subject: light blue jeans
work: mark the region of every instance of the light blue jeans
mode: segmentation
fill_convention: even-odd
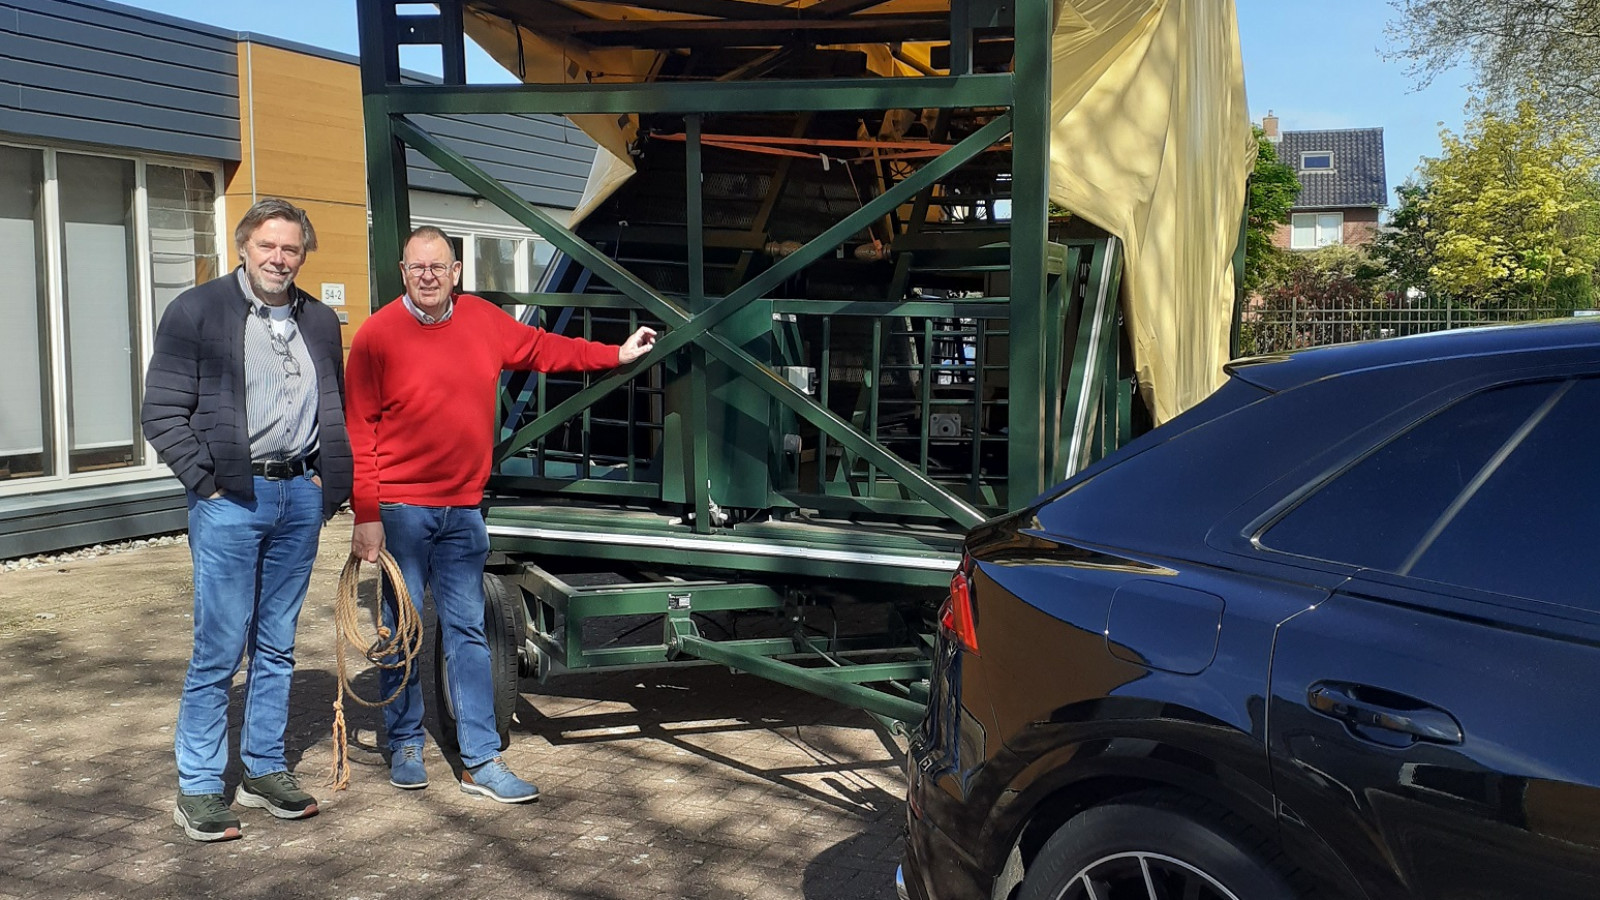
[[[489,648],[485,637],[483,579],[489,544],[484,518],[477,507],[430,507],[385,503],[380,510],[387,551],[396,559],[414,606],[421,612],[425,587],[431,588],[448,672],[449,697],[457,720],[457,734],[463,766],[474,767],[499,756],[500,741],[496,730]],[[423,744],[425,733],[422,722],[424,708],[418,670],[414,665],[402,691],[384,710],[388,748],[392,751]],[[379,670],[381,696],[388,697],[400,685],[401,669]],[[385,624],[394,631],[396,611],[395,599],[385,580],[383,612]]]
[[[175,744],[181,794],[221,793],[228,756],[227,715],[229,688],[244,656],[249,657],[240,752],[246,774],[254,777],[286,769],[284,739],[293,666],[296,628],[317,551],[322,515],[322,489],[306,475],[282,480],[254,479],[255,500],[247,502],[227,495],[213,500],[188,494],[189,541],[193,563],[194,611],[193,650],[180,702]]]

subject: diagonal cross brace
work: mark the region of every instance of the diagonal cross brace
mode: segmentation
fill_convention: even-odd
[[[1010,130],[1010,114],[1002,114],[908,177],[875,198],[703,312],[692,316],[672,301],[658,293],[542,211],[531,206],[468,161],[401,116],[390,117],[395,135],[517,220],[534,231],[673,328],[657,340],[652,356],[660,358],[694,341],[784,404],[962,525],[969,527],[984,520],[981,513],[820,405],[742,350],[708,329],[842,244],[848,237],[905,202],[1006,136]],[[497,460],[535,441],[645,368],[643,360],[610,372],[497,445]]]

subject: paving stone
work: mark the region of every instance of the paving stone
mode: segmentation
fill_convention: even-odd
[[[187,546],[157,544],[62,566],[0,573],[0,839],[0,900],[110,897],[377,900],[473,897],[488,900],[640,900],[644,898],[883,900],[893,897],[892,873],[901,848],[903,752],[874,729],[870,717],[819,698],[710,666],[561,677],[522,697],[506,761],[545,792],[534,805],[507,806],[459,792],[457,759],[438,748],[436,721],[423,757],[433,783],[426,791],[402,792],[388,786],[379,712],[346,702],[352,785],[338,793],[323,785],[332,764],[332,704],[336,691],[332,600],[349,541],[348,516],[329,525],[301,621],[286,746],[291,766],[322,806],[318,817],[292,823],[240,808],[245,838],[215,845],[187,841],[170,820],[175,784],[171,731],[188,657],[192,625]],[[236,753],[244,674],[234,684],[230,739]],[[363,696],[376,696],[376,680],[366,671],[355,678]],[[423,659],[424,696],[432,701],[432,659]],[[241,776],[236,761],[227,774],[231,789]]]

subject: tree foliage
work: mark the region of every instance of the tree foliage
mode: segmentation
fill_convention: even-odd
[[[1271,243],[1278,225],[1288,221],[1291,209],[1301,187],[1293,169],[1279,161],[1273,144],[1266,139],[1263,130],[1256,128],[1257,155],[1254,172],[1249,182],[1247,202],[1246,249],[1242,286],[1246,293],[1254,293],[1266,282],[1282,272],[1286,254]]]
[[[1517,100],[1536,99],[1542,110],[1554,118],[1571,118],[1592,127],[1600,122],[1600,0],[1390,0],[1399,17],[1387,28],[1401,55],[1411,61],[1411,72],[1424,86],[1463,60],[1473,66],[1480,94],[1496,105],[1508,108]]]
[[[1588,295],[1600,258],[1600,157],[1575,129],[1548,126],[1531,101],[1521,101],[1510,115],[1482,108],[1460,136],[1442,131],[1442,156],[1423,160],[1423,185],[1409,200],[1403,193],[1401,213],[1391,224],[1411,232],[1389,246],[1404,246],[1416,261],[1426,260],[1431,286],[1479,307],[1520,303],[1544,304]]]
[[[1448,300],[1447,293],[1435,285],[1431,272],[1438,259],[1435,244],[1436,235],[1429,227],[1429,221],[1424,209],[1430,189],[1426,182],[1409,181],[1395,189],[1397,204],[1391,211],[1387,228],[1381,230],[1371,246],[1372,258],[1386,273],[1389,291],[1398,298],[1426,299],[1436,304]]]
[[[1313,251],[1285,254],[1282,270],[1265,286],[1246,310],[1240,333],[1240,351],[1244,355],[1281,351],[1385,336],[1376,312],[1388,308],[1381,267],[1374,264],[1363,249],[1337,243]]]

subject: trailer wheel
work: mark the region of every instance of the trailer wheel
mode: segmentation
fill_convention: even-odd
[[[509,748],[511,723],[519,695],[519,655],[525,639],[525,613],[519,596],[508,588],[498,576],[485,573],[483,580],[485,633],[489,650],[496,730],[499,737],[499,750]],[[435,673],[436,707],[439,713],[442,741],[453,750],[459,750],[456,718],[449,692],[449,668],[443,649],[442,629],[437,629],[435,637]]]

